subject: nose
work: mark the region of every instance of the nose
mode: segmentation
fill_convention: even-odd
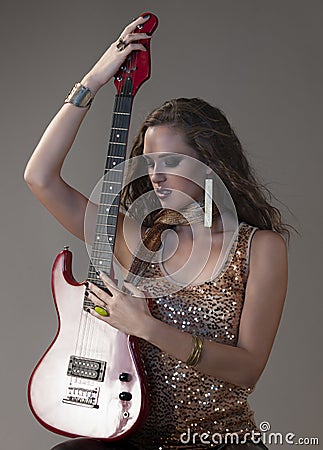
[[[166,174],[165,173],[160,171],[161,170],[157,168],[157,166],[156,164],[150,174],[151,181],[156,184],[163,182],[166,178]]]
[[[160,172],[158,172],[154,171],[151,175],[151,181],[156,184],[158,184],[165,181],[166,177],[164,173]]]

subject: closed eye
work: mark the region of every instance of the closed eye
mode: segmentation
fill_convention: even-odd
[[[170,156],[170,157],[165,158],[165,165],[169,167],[176,167],[180,162],[182,158],[174,156]]]
[[[147,165],[147,167],[153,167],[154,165],[154,161],[150,158],[147,156],[143,155]]]
[[[179,164],[182,159],[181,157],[175,156],[167,156],[163,157],[162,156],[165,166],[170,167],[175,167]],[[144,156],[144,157],[146,161],[147,167],[153,167],[155,163],[154,160],[149,157],[145,155]]]

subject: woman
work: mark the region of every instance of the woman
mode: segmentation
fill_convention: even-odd
[[[138,337],[150,383],[151,410],[144,427],[127,440],[112,444],[96,440],[80,439],[70,440],[56,446],[54,450],[194,448],[266,448],[262,442],[250,442],[259,432],[248,404],[247,399],[265,367],[279,324],[287,287],[287,249],[283,235],[290,236],[287,227],[282,224],[279,211],[267,202],[262,188],[256,181],[235,134],[221,111],[198,99],[178,99],[167,102],[148,116],[135,140],[131,156],[146,161],[146,176],[131,181],[123,192],[123,212],[119,214],[115,255],[127,283],[128,294],[119,290],[107,274],[99,273],[108,290],[108,294],[92,283],[88,283],[88,296],[95,306],[90,312],[97,318],[128,334]],[[149,38],[146,34],[133,34],[135,28],[149,18],[139,17],[124,29],[119,40],[112,45],[82,80],[79,88],[89,96],[79,101],[71,94],[45,132],[26,167],[25,179],[34,194],[64,227],[80,239],[84,239],[84,220],[95,223],[97,206],[65,182],[60,176],[62,165],[88,109],[87,105],[100,89],[111,79],[132,50],[146,51],[137,40]],[[137,258],[133,256],[132,227],[138,228],[137,214],[127,214],[143,193],[148,194],[160,207],[148,210],[144,221],[139,226],[146,247],[154,253],[162,247],[164,263],[156,264],[149,258]],[[232,198],[238,226],[233,235],[218,202],[213,201],[213,213],[206,207],[203,180],[220,178]],[[226,443],[223,438],[228,432],[237,434],[240,440],[236,443]],[[221,250],[228,234],[232,239],[223,260]],[[144,293],[148,290],[153,298],[152,308],[148,307]],[[165,231],[164,240],[161,247],[161,235]]]

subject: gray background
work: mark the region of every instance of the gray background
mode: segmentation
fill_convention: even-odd
[[[168,98],[200,96],[223,109],[231,120],[260,177],[284,204],[275,203],[282,209],[285,220],[297,228],[301,234],[292,239],[290,249],[290,271],[288,295],[280,328],[268,365],[251,398],[257,421],[268,420],[275,432],[293,432],[298,436],[319,436],[322,419],[322,341],[321,328],[322,304],[322,239],[321,155],[322,109],[322,5],[320,1],[270,0],[141,1],[34,0],[1,2],[0,44],[1,48],[1,276],[1,397],[0,444],[3,449],[45,450],[62,438],[41,427],[31,415],[26,402],[26,385],[32,369],[55,334],[56,320],[50,289],[50,274],[53,258],[68,243],[74,254],[74,274],[80,280],[85,279],[88,261],[83,243],[68,234],[32,196],[23,180],[23,169],[40,136],[73,84],[78,81],[132,18],[147,10],[155,13],[161,21],[152,44],[153,58],[153,76],[141,89],[135,100],[132,130],[136,130],[147,112]],[[88,196],[102,173],[110,124],[114,88],[111,83],[101,91],[95,100],[64,167],[65,178]]]

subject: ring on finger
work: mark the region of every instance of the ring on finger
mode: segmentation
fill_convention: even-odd
[[[121,51],[125,49],[127,45],[125,41],[121,36],[117,42],[116,46],[119,51]]]
[[[105,308],[99,306],[95,306],[94,309],[98,314],[104,317],[108,317],[110,316],[110,312]]]

